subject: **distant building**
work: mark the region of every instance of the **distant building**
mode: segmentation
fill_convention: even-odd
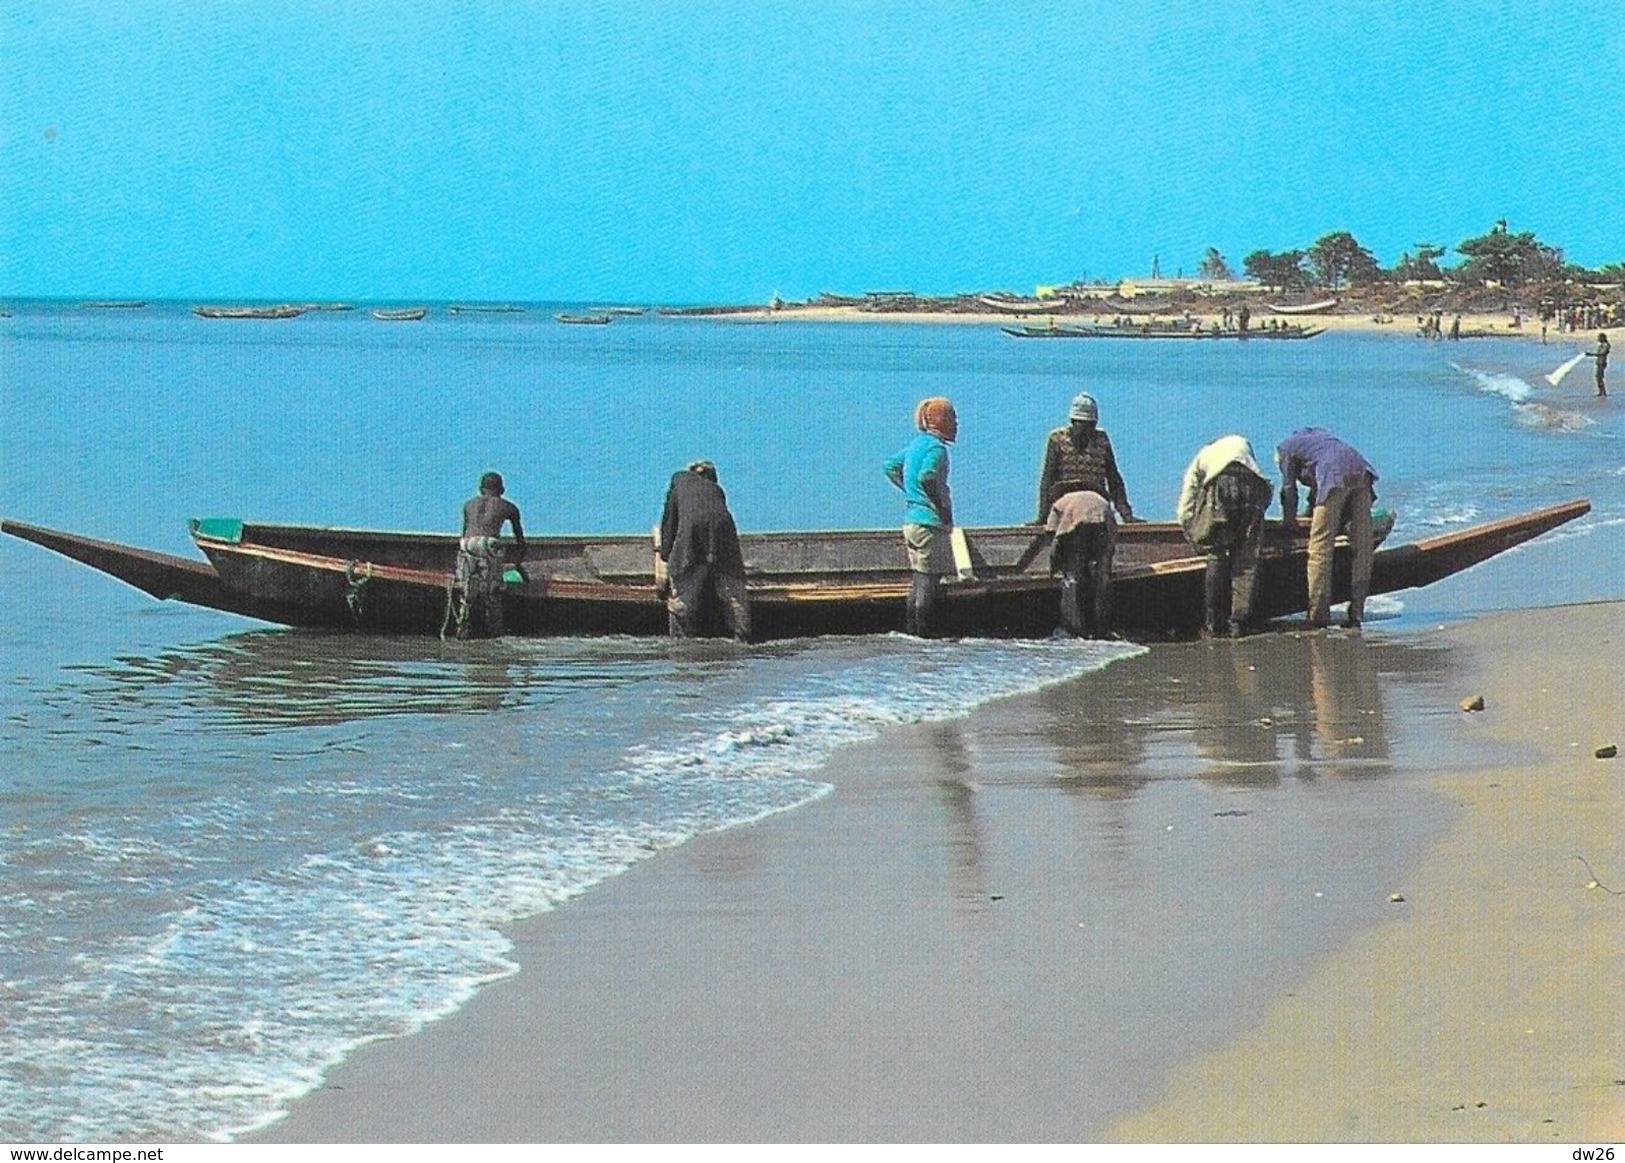
[[[1264,288],[1257,280],[1247,279],[1216,280],[1197,278],[1152,278],[1122,279],[1117,285],[1115,293],[1124,298],[1130,299],[1140,295],[1165,295],[1175,292],[1191,292],[1199,294],[1224,294],[1257,292]]]

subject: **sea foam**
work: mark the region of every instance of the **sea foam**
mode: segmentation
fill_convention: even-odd
[[[0,1136],[12,1140],[145,1137],[226,1140],[272,1121],[351,1050],[369,1041],[406,1034],[463,1006],[482,984],[516,971],[502,925],[550,909],[657,852],[694,837],[795,808],[830,792],[817,771],[841,745],[873,739],[890,726],[957,717],[992,699],[1023,693],[1094,670],[1143,648],[1096,642],[926,642],[895,636],[861,642],[834,640],[780,654],[742,655],[732,703],[706,698],[668,718],[659,742],[629,741],[607,766],[571,781],[540,779],[524,797],[486,802],[473,817],[446,798],[444,824],[352,836],[347,843],[199,885],[149,936],[130,935],[79,959],[56,981],[31,981],[0,998],[7,1034],[0,1066]],[[410,786],[410,766],[297,784],[324,802],[354,804],[363,786],[379,799]],[[480,782],[482,747],[458,745],[490,728],[469,723],[459,738],[433,738],[455,781]],[[196,809],[198,827],[208,834],[247,834],[244,805],[219,798]],[[104,831],[81,836],[80,848],[115,863],[143,855],[144,846]],[[557,724],[547,707],[529,706],[507,714],[513,731],[547,733]],[[670,683],[643,696],[659,704],[682,694],[682,668]],[[128,1014],[144,1013],[138,1038]]]
[[[1456,369],[1471,377],[1475,382],[1479,390],[1501,396],[1515,403],[1522,403],[1529,399],[1534,389],[1528,382],[1517,376],[1509,373],[1485,371],[1453,364]]]

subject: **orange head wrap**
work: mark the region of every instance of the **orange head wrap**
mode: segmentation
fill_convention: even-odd
[[[930,432],[949,442],[955,441],[957,433],[957,414],[951,401],[945,397],[931,397],[923,400],[916,406],[915,423],[920,430]]]

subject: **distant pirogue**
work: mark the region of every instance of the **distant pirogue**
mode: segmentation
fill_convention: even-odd
[[[1325,329],[1301,325],[1255,328],[1244,331],[1235,328],[1219,329],[1184,326],[1129,323],[1124,325],[1056,326],[1025,325],[1018,327],[1001,327],[1003,333],[1018,338],[1076,339],[1144,339],[1265,341],[1309,339],[1322,334]]]
[[[293,318],[305,313],[306,308],[285,303],[273,306],[197,306],[192,309],[194,314],[204,318],[215,319],[271,319],[276,320]]]
[[[293,626],[426,635],[441,633],[458,544],[456,535],[353,530],[209,519],[190,522],[191,534],[207,562],[102,541],[11,520],[0,522],[0,530],[78,560],[153,595]],[[902,628],[910,574],[895,530],[742,534],[755,631],[759,638],[882,633]],[[667,614],[655,584],[653,547],[647,535],[527,538],[526,579],[508,588],[508,627],[521,635],[665,634]],[[939,608],[942,633],[955,636],[1043,637],[1058,625],[1059,582],[1048,570],[1045,535],[1034,525],[967,529],[975,578],[943,585]],[[1116,625],[1130,637],[1163,638],[1194,633],[1202,622],[1204,566],[1173,523],[1138,523],[1121,526],[1113,575]],[[1419,587],[1449,576],[1585,514],[1590,502],[1579,500],[1380,550],[1375,556],[1372,594]],[[1305,528],[1292,532],[1270,522],[1255,587],[1255,614],[1274,619],[1306,608]],[[1334,601],[1348,597],[1348,550],[1340,544],[1334,574]]]

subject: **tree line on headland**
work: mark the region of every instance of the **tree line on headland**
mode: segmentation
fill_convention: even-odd
[[[1453,248],[1463,259],[1453,267],[1440,265],[1448,248],[1423,241],[1405,253],[1391,269],[1382,268],[1372,253],[1347,231],[1328,232],[1306,248],[1282,251],[1256,250],[1243,258],[1244,275],[1278,291],[1327,290],[1375,290],[1400,284],[1437,284],[1456,289],[1500,288],[1558,302],[1588,297],[1592,287],[1625,283],[1625,262],[1614,262],[1592,269],[1565,261],[1562,249],[1539,240],[1533,232],[1512,232],[1503,218],[1488,233],[1460,241]],[[1198,269],[1203,279],[1226,280],[1235,277],[1230,265],[1217,248],[1209,248]]]
[[[1244,256],[1239,273],[1216,247],[1209,247],[1194,277],[1126,278],[1115,283],[1076,281],[1067,285],[1040,287],[1032,296],[1003,291],[934,296],[905,291],[871,291],[856,295],[824,292],[803,304],[882,313],[906,312],[983,313],[989,310],[1095,314],[1152,309],[1200,314],[1252,302],[1264,305],[1281,300],[1336,299],[1338,313],[1372,313],[1375,318],[1413,314],[1526,311],[1548,318],[1588,308],[1609,308],[1611,315],[1625,307],[1625,262],[1612,262],[1593,269],[1567,262],[1561,249],[1537,238],[1533,232],[1513,232],[1504,218],[1483,235],[1462,240],[1453,247],[1461,261],[1449,266],[1443,262],[1450,248],[1423,241],[1387,269],[1348,230],[1326,233],[1305,248],[1282,251],[1256,250]],[[758,309],[744,305],[685,308],[684,313],[707,314]],[[775,296],[770,311],[803,305],[783,302]]]

